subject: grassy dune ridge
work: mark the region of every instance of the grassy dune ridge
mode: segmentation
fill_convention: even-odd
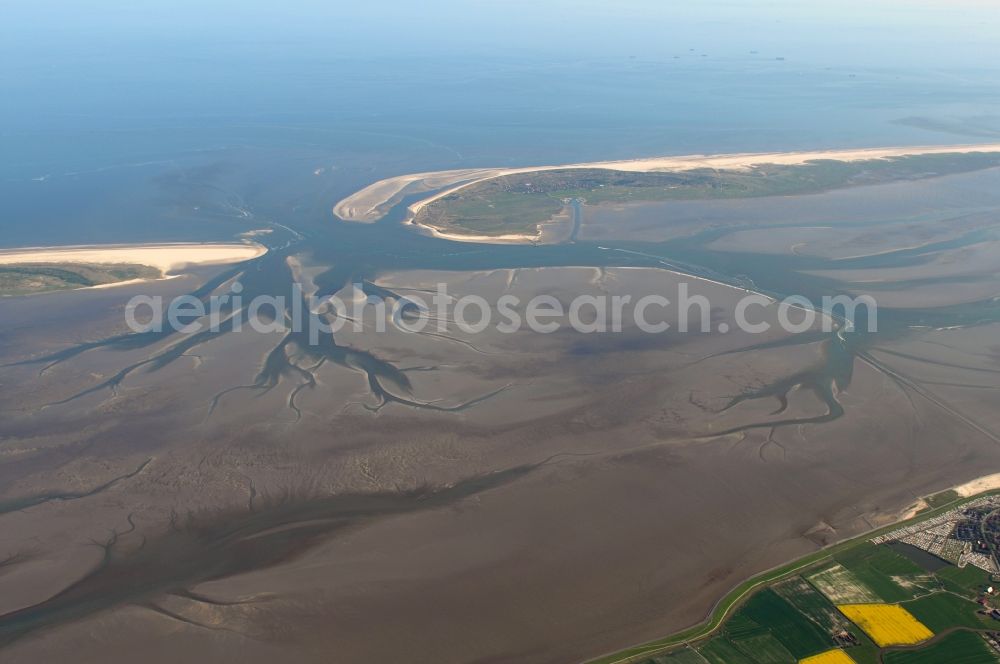
[[[13,296],[90,287],[115,283],[137,279],[155,279],[161,277],[161,272],[158,268],[135,264],[92,264],[28,263],[26,264],[0,265],[0,295]]]

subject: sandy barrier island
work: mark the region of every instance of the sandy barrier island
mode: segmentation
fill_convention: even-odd
[[[224,265],[241,262],[261,256],[267,252],[267,248],[260,244],[247,242],[210,244],[200,243],[174,243],[119,245],[90,245],[23,248],[0,250],[0,265],[29,264],[130,264],[148,266],[160,271],[161,279],[170,278],[171,274],[190,266]],[[91,287],[93,288],[113,286],[142,280],[131,280]]]
[[[343,221],[373,223],[380,219],[405,196],[428,192],[435,193],[410,205],[405,223],[412,223],[415,216],[424,206],[463,188],[487,180],[508,175],[567,169],[601,169],[631,172],[675,172],[706,168],[714,169],[737,170],[764,165],[798,165],[817,160],[858,161],[896,157],[957,153],[1000,152],[1000,143],[987,144],[890,147],[791,152],[672,156],[625,160],[513,168],[482,168],[427,172],[397,176],[378,181],[343,199],[334,206],[333,213]],[[433,228],[420,225],[420,231],[439,237],[464,241],[485,241],[505,243],[517,243],[537,240],[536,236],[515,234],[498,237],[449,234]]]

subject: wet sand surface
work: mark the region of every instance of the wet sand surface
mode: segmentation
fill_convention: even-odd
[[[576,662],[696,623],[723,593],[756,572],[894,519],[918,496],[1000,470],[997,240],[1000,172],[993,170],[919,183],[893,184],[801,197],[586,208],[577,242],[548,247],[479,247],[416,236],[398,225],[406,201],[384,223],[344,226],[334,241],[283,228],[262,239],[269,252],[239,265],[197,268],[167,282],[0,301],[0,657],[5,661],[299,661]],[[555,296],[670,293],[683,281],[712,301],[712,332],[647,334],[630,326],[615,334],[462,332],[449,320],[443,332],[408,333],[389,323],[385,333],[346,328],[312,346],[300,333],[223,332],[186,335],[129,332],[122,320],[123,306],[132,293],[211,295],[239,280],[244,296],[288,294],[294,281],[307,293],[345,293],[352,282],[391,298],[428,291],[443,281],[453,294]],[[873,294],[889,298],[875,334],[823,332],[720,333],[747,288],[771,295]]]

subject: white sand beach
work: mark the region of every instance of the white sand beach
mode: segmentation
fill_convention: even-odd
[[[954,487],[953,489],[960,497],[967,497],[988,491],[1000,489],[1000,473],[996,473],[990,475],[984,476]]]
[[[171,274],[189,266],[220,265],[242,262],[266,254],[267,248],[262,245],[248,242],[243,243],[208,244],[202,243],[175,243],[120,245],[96,245],[37,247],[0,250],[0,265],[27,264],[133,264],[157,268],[161,273],[161,278],[170,278]],[[91,288],[105,288],[144,280],[131,280],[95,286]]]
[[[26,248],[0,251],[0,265],[31,263],[83,263],[106,264],[135,264],[154,267],[166,273],[191,265],[207,265],[236,263],[254,258],[268,252],[264,246],[254,243],[208,244],[190,243],[169,244],[99,245],[64,246]]]
[[[429,225],[417,223],[411,219],[404,223],[413,227],[419,232],[433,237],[455,241],[464,242],[499,244],[521,244],[541,241],[542,231],[536,234],[521,234],[485,235],[450,233]]]

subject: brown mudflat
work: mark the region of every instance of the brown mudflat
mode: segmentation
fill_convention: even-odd
[[[682,276],[678,265],[627,264],[629,253],[598,267],[557,254],[563,264],[544,267],[498,265],[378,269],[366,283],[389,293],[423,292],[444,281],[452,292],[486,297],[670,292],[681,280],[712,301],[712,331],[650,335],[629,327],[616,334],[463,332],[451,325],[441,334],[345,332],[312,348],[299,336],[242,331],[199,335],[130,335],[121,320],[122,305],[133,293],[179,294],[243,279],[247,295],[292,283],[319,283],[339,259],[324,249],[268,253],[251,268],[220,268],[153,285],[5,300],[0,378],[0,659],[6,661],[298,661],[575,662],[697,623],[724,592],[758,571],[886,522],[918,496],[995,470],[1000,463],[1000,410],[996,256],[996,170],[933,180],[750,202],[684,201],[584,208],[579,242],[676,240],[683,245],[648,248],[705,268],[703,280]],[[746,291],[708,278],[726,270],[768,292],[782,282],[819,292],[873,293],[887,298],[878,333],[841,345],[834,333],[718,333]]]

